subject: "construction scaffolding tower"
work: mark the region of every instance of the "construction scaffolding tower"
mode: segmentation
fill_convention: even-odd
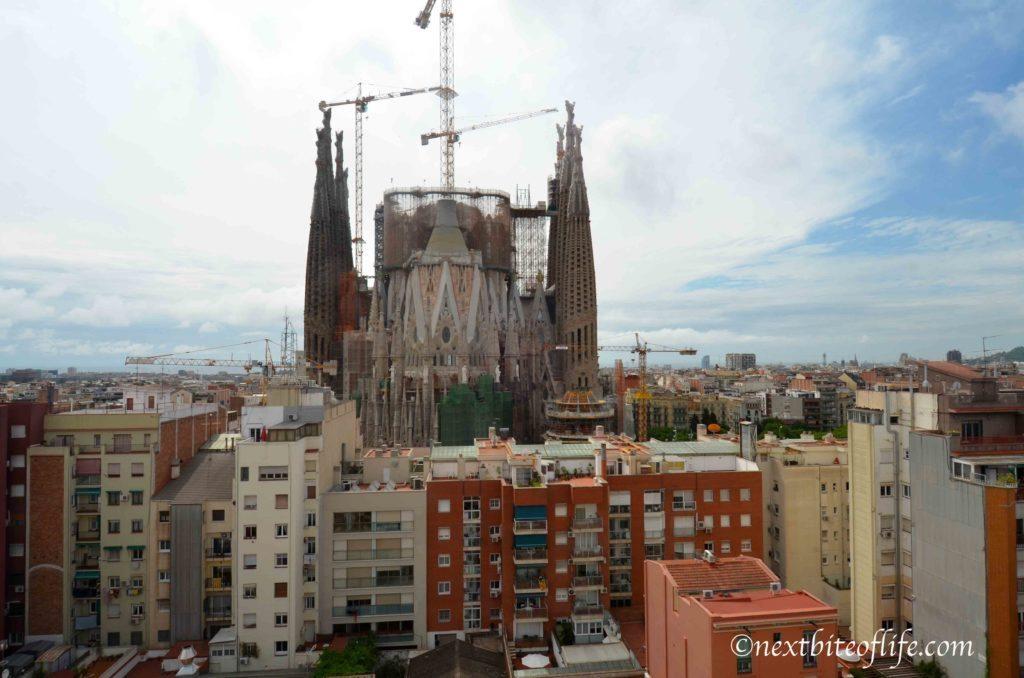
[[[516,203],[511,208],[515,246],[515,269],[520,282],[520,291],[527,292],[536,289],[539,275],[542,276],[547,266],[547,250],[548,216],[545,203],[531,204],[530,187],[516,188]]]

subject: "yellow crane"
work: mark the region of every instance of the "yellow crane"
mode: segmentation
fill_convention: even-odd
[[[659,353],[675,353],[681,355],[694,355],[698,352],[692,348],[673,348],[649,344],[635,333],[635,345],[613,345],[599,346],[597,350],[630,352],[638,355],[639,381],[639,387],[634,395],[637,405],[636,439],[639,443],[648,440],[648,420],[651,395],[647,387],[647,355],[652,352]]]
[[[149,365],[172,366],[201,367],[241,367],[247,374],[257,367],[266,376],[273,376],[275,369],[270,348],[271,339],[257,339],[239,343],[215,347],[203,348],[187,351],[147,356],[128,356],[125,360],[125,365]],[[265,347],[265,361],[246,359],[191,357],[195,353],[249,345],[263,343]]]

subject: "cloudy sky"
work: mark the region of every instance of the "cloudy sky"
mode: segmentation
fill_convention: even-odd
[[[622,343],[634,329],[656,343],[694,346],[718,360],[725,352],[752,351],[767,360],[810,360],[822,355],[892,361],[902,352],[939,358],[949,347],[976,354],[983,335],[1002,335],[989,345],[1011,347],[1024,342],[1024,4],[964,0],[937,12],[935,3],[491,1],[456,0],[456,75],[458,124],[576,101],[591,200],[602,341]],[[423,32],[412,24],[421,0],[268,2],[195,1],[46,3],[8,0],[0,7],[0,55],[4,104],[0,109],[0,366],[115,366],[129,353],[148,354],[279,336],[284,311],[300,319],[319,99],[347,98],[360,80],[370,88],[421,87],[437,82],[437,25]],[[419,145],[418,134],[437,126],[436,98],[426,95],[370,106],[365,135],[367,220],[385,187],[437,183],[438,150]],[[457,183],[542,193],[553,160],[555,115],[467,134],[457,150]],[[335,112],[351,155],[352,111]]]

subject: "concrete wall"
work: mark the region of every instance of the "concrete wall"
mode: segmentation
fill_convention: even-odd
[[[912,434],[910,452],[914,475],[912,479],[912,507],[915,518],[913,544],[914,590],[914,636],[918,641],[967,640],[974,642],[975,657],[946,657],[939,661],[951,675],[960,678],[981,678],[987,675],[984,657],[986,650],[986,560],[984,486],[951,479],[948,467],[948,440],[941,436]]]
[[[202,638],[202,600],[204,588],[203,571],[203,512],[201,504],[177,505],[171,507],[171,559],[170,574],[173,585],[171,592],[171,643]]]

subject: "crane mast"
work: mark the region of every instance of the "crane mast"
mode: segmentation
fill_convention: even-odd
[[[363,96],[362,91],[363,82],[357,83],[357,94],[356,98],[343,101],[333,102],[320,101],[319,107],[322,112],[332,107],[353,105],[355,113],[354,130],[355,167],[354,188],[354,208],[355,216],[352,240],[354,260],[354,266],[358,275],[362,275],[363,249],[365,242],[363,236],[363,184],[364,180],[363,167],[363,116],[370,102],[403,97],[428,92],[442,90],[439,86],[402,90],[373,95]]]
[[[438,93],[440,101],[440,130],[446,133],[446,142],[441,145],[441,179],[443,187],[451,191],[454,187],[454,100],[457,94],[454,88],[454,18],[452,0],[441,0],[440,8],[439,63],[440,89]],[[424,8],[414,21],[422,30],[428,27],[431,14],[435,5],[435,0],[427,0]]]
[[[597,350],[614,351],[620,351],[634,353],[638,356],[639,382],[639,387],[634,395],[637,405],[636,440],[641,443],[648,439],[648,423],[651,394],[647,387],[647,355],[652,352],[675,353],[682,355],[695,355],[697,351],[692,348],[672,348],[664,347],[652,348],[645,340],[641,340],[638,333],[635,333],[635,344],[620,346],[599,346]]]

